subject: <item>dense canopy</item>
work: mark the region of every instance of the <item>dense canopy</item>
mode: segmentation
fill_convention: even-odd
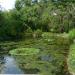
[[[75,3],[71,0],[67,0],[69,1],[65,0],[64,1],[62,0],[16,0],[15,7],[15,8],[11,10],[8,12],[9,11],[4,11],[0,10],[0,40],[6,39],[4,40],[15,39],[24,38],[26,34],[27,33],[34,32],[38,30],[45,32],[53,32],[60,33],[67,32],[73,28],[75,27],[75,13],[74,15],[75,9]]]

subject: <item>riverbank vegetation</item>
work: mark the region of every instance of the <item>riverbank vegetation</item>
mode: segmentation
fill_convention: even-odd
[[[69,75],[68,63],[70,63],[70,61],[67,62],[68,58],[70,59],[74,58],[75,53],[73,49],[71,50],[69,46],[75,42],[75,22],[75,3],[71,0],[68,1],[64,0],[38,0],[16,0],[14,8],[8,11],[4,11],[0,10],[0,44],[0,48],[1,52],[3,51],[7,51],[9,55],[10,53],[15,58],[19,65],[23,70],[27,70],[34,69],[38,71],[38,73],[42,74],[43,75]],[[73,61],[71,61],[73,64],[74,65]],[[74,54],[73,55],[73,56],[70,55]]]

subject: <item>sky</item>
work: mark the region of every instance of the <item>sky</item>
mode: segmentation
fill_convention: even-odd
[[[6,11],[7,10],[14,8],[15,0],[0,0],[0,4],[2,8],[3,7]]]

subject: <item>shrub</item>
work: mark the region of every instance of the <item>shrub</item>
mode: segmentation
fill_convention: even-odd
[[[69,37],[72,41],[73,40],[75,39],[75,29],[71,29],[73,30],[69,31]]]
[[[39,29],[37,29],[33,34],[34,39],[35,38],[38,38],[42,36],[42,31]]]
[[[70,51],[68,57],[68,67],[70,72],[75,72],[75,43],[70,46]]]
[[[31,28],[28,28],[25,32],[25,37],[32,37],[33,32]]]
[[[52,38],[52,39],[56,37],[57,36],[53,33],[48,32],[44,32],[42,35],[43,38]]]

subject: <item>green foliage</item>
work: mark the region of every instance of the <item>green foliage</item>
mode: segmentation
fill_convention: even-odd
[[[29,28],[25,31],[28,33],[32,33],[33,32],[31,28]]]
[[[32,37],[33,32],[31,28],[30,27],[25,31],[24,32],[23,36],[24,38],[27,37],[25,38]]]
[[[69,37],[72,41],[73,40],[75,39],[75,29],[73,29],[69,31]]]
[[[21,10],[23,7],[27,6],[31,6],[31,2],[33,1],[29,0],[16,0],[15,7],[17,10]]]
[[[68,62],[69,70],[71,73],[75,72],[75,43],[70,46],[70,51],[68,57]]]
[[[50,38],[50,39],[56,36],[55,34],[47,32],[44,32],[42,35],[43,38]]]
[[[15,55],[33,55],[39,53],[39,49],[31,48],[18,48],[13,50],[12,51],[11,49],[10,54]]]
[[[33,34],[34,39],[35,38],[38,38],[42,36],[42,31],[39,29],[37,29]]]
[[[75,7],[74,3],[70,2],[66,1],[68,2],[65,2],[65,5],[63,1],[59,1],[47,0],[42,0],[39,2],[36,0],[35,1],[29,0],[16,0],[15,6],[16,7],[8,12],[6,11],[0,11],[0,39],[7,39],[5,40],[14,39],[20,39],[24,37],[26,36],[24,35],[28,35],[26,33],[29,27],[30,28],[31,28],[32,31],[35,32],[39,29],[44,32],[51,32],[55,33],[53,32],[58,33],[69,32],[69,30],[73,29],[75,27],[75,23],[74,21],[75,19],[74,14],[75,16],[74,11],[74,7]],[[41,32],[40,33],[41,35]]]

